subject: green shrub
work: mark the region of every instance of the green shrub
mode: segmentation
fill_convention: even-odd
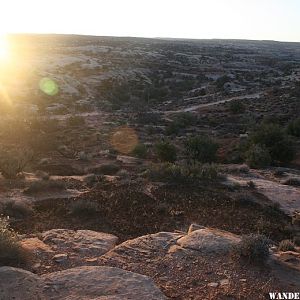
[[[230,112],[234,114],[240,114],[245,112],[245,107],[244,103],[238,100],[234,101],[231,101],[230,105],[229,106]]]
[[[142,158],[146,158],[147,156],[147,147],[143,144],[137,144],[132,152],[132,153],[135,157]]]
[[[263,235],[257,234],[251,234],[249,235],[245,235],[241,237],[241,241],[236,245],[233,248],[233,253],[234,257],[244,259],[251,263],[263,263],[268,259],[269,255],[269,249],[270,243],[271,243],[269,239]]]
[[[300,118],[296,119],[290,122],[289,123],[287,127],[287,133],[294,136],[299,137],[300,137]]]
[[[224,84],[228,82],[230,82],[230,78],[226,75],[225,75],[221,77],[219,77],[216,81],[216,85],[217,89],[221,91],[224,90]]]
[[[186,171],[188,178],[192,179],[205,180],[214,180],[218,178],[219,173],[219,169],[216,164],[208,164],[206,163],[204,164],[197,163],[192,165],[186,166]]]
[[[148,177],[153,180],[158,180],[163,182],[184,183],[200,181],[205,180],[213,180],[217,179],[218,175],[218,169],[216,165],[212,164],[196,164],[191,166],[189,165],[181,165],[170,163],[164,163],[160,164],[156,164],[151,166],[147,172]]]
[[[291,161],[295,156],[295,150],[292,142],[288,136],[280,126],[276,124],[263,124],[252,134],[250,139],[252,144],[256,144],[260,145],[268,150],[272,160],[274,161],[287,162]]]
[[[197,120],[196,116],[192,113],[188,112],[183,112],[178,114],[177,115],[175,119],[175,120],[179,126],[183,128],[194,125],[197,121]]]
[[[196,137],[193,137],[188,139],[185,143],[185,148],[187,159],[196,163],[197,161],[203,163],[210,163],[215,161],[216,159],[216,154],[219,147],[220,146],[216,143],[210,138],[206,136],[200,136]]]
[[[172,135],[177,135],[179,132],[181,128],[179,127],[181,126],[178,126],[177,122],[174,121],[172,122],[167,126],[165,130],[165,134],[169,136]]]
[[[155,181],[170,182],[186,182],[186,174],[184,173],[182,168],[178,165],[171,163],[163,163],[159,164],[155,164],[150,167],[147,171],[146,174],[150,179]]]
[[[246,156],[246,160],[248,165],[252,168],[262,168],[267,166],[270,165],[271,161],[271,157],[266,147],[258,145],[254,145],[247,151]]]
[[[26,261],[26,257],[25,252],[20,245],[17,234],[10,228],[6,218],[1,218],[0,216],[0,266],[18,266],[25,263]]]
[[[184,113],[180,113],[175,117],[174,121],[169,124],[166,129],[166,135],[178,134],[180,130],[193,125],[197,122],[197,119],[195,115],[191,113],[187,112],[182,112]]]
[[[166,141],[165,142],[161,142],[156,144],[155,146],[155,150],[158,157],[160,161],[165,162],[172,162],[176,161],[177,157],[177,151],[176,147],[172,144]]]
[[[6,149],[2,149],[0,152],[0,171],[5,178],[10,179],[15,179],[19,173],[21,173],[27,165],[33,159],[33,155],[31,151],[24,149],[16,149],[12,150]]]
[[[290,240],[284,240],[280,242],[278,248],[279,251],[284,251],[282,252],[289,251],[295,251],[295,244]]]

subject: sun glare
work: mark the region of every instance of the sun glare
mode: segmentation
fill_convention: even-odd
[[[8,43],[6,35],[2,35],[4,34],[0,35],[0,61],[5,61],[8,57]]]

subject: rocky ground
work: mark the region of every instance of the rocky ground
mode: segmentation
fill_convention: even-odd
[[[49,299],[94,299],[98,297],[105,297],[109,299],[139,299],[143,297],[149,299],[264,299],[268,291],[277,291],[284,290],[295,291],[299,290],[300,274],[299,266],[300,256],[297,252],[282,253],[273,248],[271,256],[266,264],[257,266],[235,261],[231,256],[231,248],[240,241],[240,236],[227,232],[192,224],[188,232],[163,232],[147,235],[126,241],[116,246],[118,240],[116,236],[85,230],[74,231],[70,230],[56,229],[45,232],[35,237],[23,237],[22,244],[31,254],[31,258],[37,261],[32,266],[34,273],[11,267],[4,267],[0,268],[1,299]]]
[[[291,137],[296,156],[289,162],[276,162],[261,168],[249,168],[243,152],[258,124],[274,122],[285,131],[290,121],[300,116],[299,70],[300,64],[299,43],[287,43],[246,41],[192,41],[54,36],[12,36],[14,64],[3,66],[7,72],[0,79],[5,89],[5,94],[1,92],[0,153],[0,215],[8,218],[9,226],[18,233],[18,243],[26,254],[25,262],[3,263],[0,254],[0,299],[252,299],[265,299],[270,291],[299,291],[300,275],[300,186],[300,148],[299,137]],[[188,137],[207,135],[220,144],[215,159],[216,177],[188,181],[173,174],[172,180],[150,176],[154,166],[162,165],[155,148],[157,143],[167,140],[174,145],[177,151],[176,167],[186,165],[185,142]],[[268,260],[255,264],[236,258],[233,251],[248,234],[262,234],[270,239]],[[243,104],[242,111],[234,112],[231,105],[234,101]],[[286,249],[279,246],[287,239],[294,246]],[[3,170],[17,168],[18,172],[12,177]],[[141,144],[146,153],[138,154],[134,151]]]

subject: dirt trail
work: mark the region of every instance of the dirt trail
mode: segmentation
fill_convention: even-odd
[[[201,108],[204,108],[220,104],[237,100],[248,100],[258,98],[260,98],[263,93],[261,91],[260,93],[256,93],[247,95],[238,96],[225,99],[214,102],[207,103],[195,105],[186,108],[182,108],[178,110],[167,111],[163,112],[166,114],[179,113],[185,112],[189,112],[197,110]]]

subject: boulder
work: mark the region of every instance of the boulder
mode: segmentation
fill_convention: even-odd
[[[163,232],[158,233],[146,235],[130,240],[124,242],[105,254],[101,258],[102,261],[109,261],[111,260],[117,263],[118,261],[121,266],[124,261],[130,261],[132,257],[137,258],[143,260],[153,256],[155,254],[162,253],[162,255],[166,254],[168,250],[172,245],[176,245],[177,240],[182,237],[182,234],[177,233]]]
[[[154,300],[167,299],[155,285],[151,278],[135,273],[112,267],[86,267],[74,268],[59,272],[52,273],[42,276],[44,283],[44,294],[50,299],[55,299],[59,300],[68,299],[79,299],[84,300],[93,299],[122,300],[126,299],[137,300],[143,299]]]
[[[110,234],[92,231],[90,230],[76,230],[78,231],[63,229],[55,229],[44,232],[42,235],[43,242],[54,247],[58,251],[62,251],[66,250],[71,251],[82,254],[84,256],[100,256],[115,247],[118,240],[116,236]]]
[[[187,235],[181,238],[176,243],[181,247],[186,249],[199,251],[203,254],[218,254],[222,255],[228,253],[234,244],[238,243],[241,240],[238,236],[228,232],[220,230],[208,228],[205,228],[197,230],[191,232]]]
[[[36,275],[30,272],[24,270],[11,267],[0,267],[0,299],[7,300],[11,299],[34,300],[39,300],[46,299],[42,293],[42,280]]]
[[[157,300],[167,299],[155,285],[151,278],[135,273],[112,267],[100,267],[96,266],[90,267],[85,266],[47,274],[40,277],[30,272],[20,269],[9,267],[0,267],[0,299],[45,300],[51,299],[56,300],[79,299],[83,300],[102,299],[121,300],[125,299],[138,300],[142,299]]]

